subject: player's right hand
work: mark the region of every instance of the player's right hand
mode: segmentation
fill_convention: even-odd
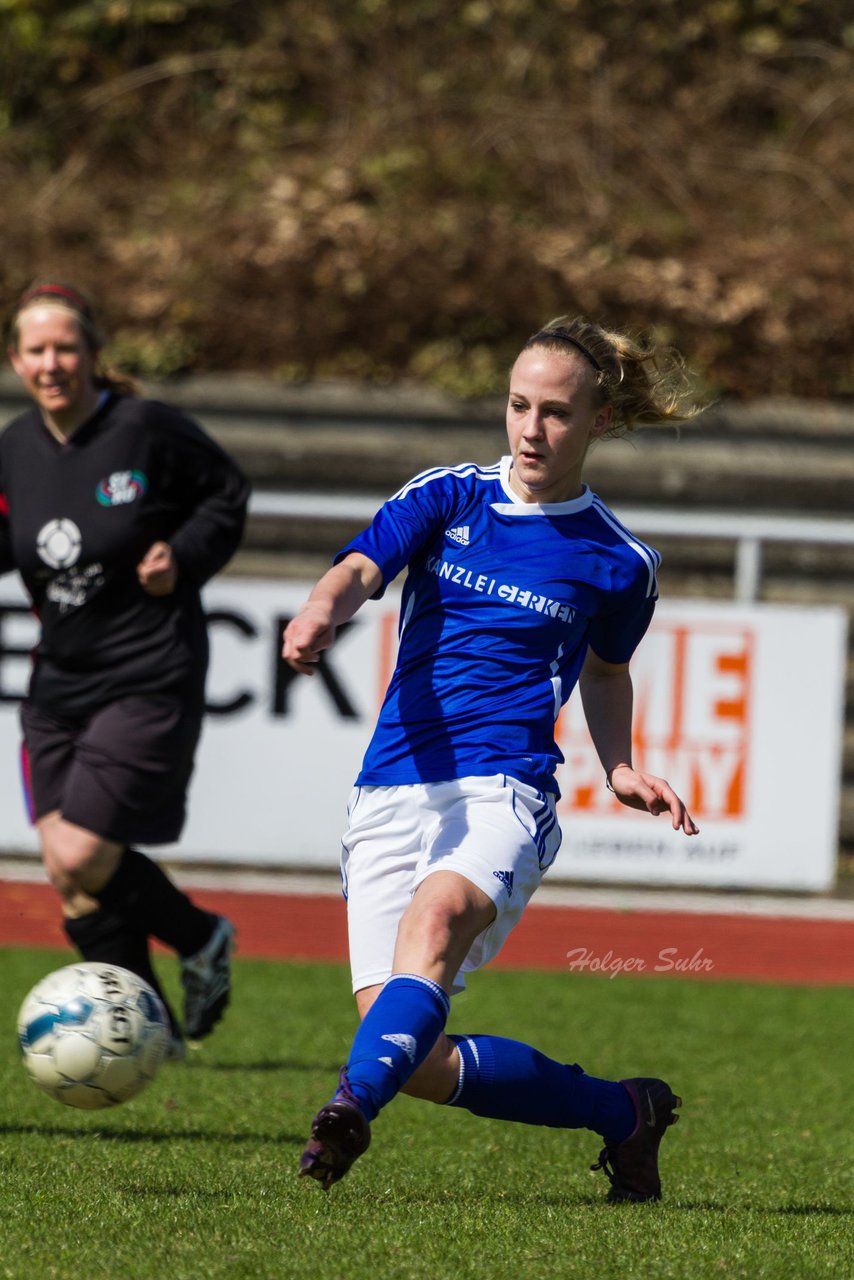
[[[283,633],[282,656],[294,670],[302,674],[313,675],[322,651],[330,647],[334,640],[336,629],[325,612],[307,604],[290,622]]]

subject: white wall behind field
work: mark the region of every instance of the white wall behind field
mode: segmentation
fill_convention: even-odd
[[[575,698],[559,717],[558,737],[567,762],[559,771],[564,844],[548,880],[821,890],[832,886],[836,866],[846,623],[842,609],[680,601],[662,606],[634,661],[637,763],[665,774],[688,801],[702,832],[690,840],[660,821],[622,809],[607,792]],[[181,844],[166,851],[169,861],[241,863],[254,866],[335,868],[346,805],[393,664],[397,601],[391,596],[366,607],[340,637],[313,679],[296,677],[279,658],[281,627],[306,596],[306,583],[225,578],[211,584],[204,594],[211,622],[212,662],[208,691],[210,707],[191,792],[189,820]],[[19,778],[18,699],[24,690],[36,625],[14,580],[0,582],[0,850],[29,850],[37,847],[24,811]],[[799,677],[808,654],[810,681]]]

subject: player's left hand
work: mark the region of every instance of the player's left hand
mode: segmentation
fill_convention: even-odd
[[[178,576],[178,567],[169,544],[161,541],[153,544],[137,567],[138,580],[143,589],[152,596],[162,596],[170,594],[174,591]]]
[[[631,808],[646,811],[655,816],[670,812],[673,830],[682,830],[687,835],[696,835],[699,831],[684,803],[664,779],[638,771],[628,765],[620,764],[611,771],[609,780],[612,790],[621,803]]]

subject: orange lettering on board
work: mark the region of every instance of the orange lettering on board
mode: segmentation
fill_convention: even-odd
[[[681,739],[683,732],[684,708],[684,693],[686,658],[687,631],[684,627],[674,629],[674,645],[672,678],[673,692],[673,714],[670,739],[670,745],[675,748]]]
[[[714,704],[715,714],[722,719],[731,719],[743,724],[747,722],[747,712],[748,654],[746,650],[739,654],[722,654],[718,656],[716,663],[717,670],[723,673],[728,673],[742,676],[743,696],[737,699],[719,700]]]
[[[633,726],[633,758],[638,769],[667,778],[698,820],[736,819],[744,815],[748,801],[749,738],[754,639],[749,627],[680,624],[653,626],[651,649],[634,665],[635,711]],[[560,810],[597,815],[636,816],[636,812],[622,805],[604,791],[604,778],[577,702],[560,712],[555,734],[567,761],[558,772],[563,795]]]

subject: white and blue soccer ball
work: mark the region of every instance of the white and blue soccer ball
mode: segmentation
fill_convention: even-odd
[[[57,970],[40,981],[25,998],[18,1015],[18,1034],[25,1067],[32,1081],[58,1102],[84,1109],[102,1109],[123,1103],[143,1090],[157,1074],[171,1042],[171,1029],[163,1004],[148,982],[126,969],[105,963],[81,962]]]

